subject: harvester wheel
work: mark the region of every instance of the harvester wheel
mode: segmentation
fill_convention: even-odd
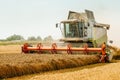
[[[85,50],[84,53],[87,54],[88,54],[87,47],[88,49],[88,44],[85,44],[84,46]]]
[[[100,60],[98,61],[103,62],[111,62],[113,55],[110,53],[106,53],[105,57],[104,55],[104,59],[105,60],[101,61],[102,57],[102,55],[98,56],[100,57]]]
[[[58,44],[54,43],[52,45],[51,51],[53,55],[54,53],[57,54],[56,47],[57,49],[57,45]]]
[[[42,53],[41,48],[42,47],[43,47],[42,43],[38,43],[37,46],[39,49],[37,52],[40,53]]]
[[[67,52],[68,54],[72,54],[71,48],[72,46],[73,45],[69,44],[67,46]]]

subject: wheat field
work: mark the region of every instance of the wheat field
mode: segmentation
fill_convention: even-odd
[[[4,46],[0,46],[0,79],[4,79],[18,76],[27,75],[27,74],[42,73],[48,71],[58,70],[68,68],[79,67],[92,64],[97,63],[98,63],[99,57],[96,55],[82,55],[74,54],[76,55],[60,54],[25,54],[21,53],[21,45],[2,45]],[[31,80],[33,79],[38,80],[39,76],[31,78]],[[116,48],[114,48],[118,50],[117,51],[119,54],[119,49]],[[55,80],[53,76],[50,76],[51,79],[51,77]],[[70,76],[74,75],[72,74],[74,73],[70,73],[71,74]],[[58,77],[57,76],[59,77],[57,74],[54,76]],[[44,80],[44,76],[43,75],[43,80]],[[73,80],[74,80],[74,78],[70,79]],[[85,73],[86,74],[87,70]],[[76,74],[77,76],[77,71]],[[65,74],[60,74],[63,75]],[[84,79],[87,80],[89,79]],[[59,76],[61,77],[63,76]],[[81,74],[81,71],[80,72]]]
[[[23,45],[0,45],[0,54],[6,54],[17,53],[21,53],[21,46]]]
[[[28,75],[20,77],[10,78],[6,80],[49,80],[47,79],[52,80],[120,80],[120,61],[114,61],[111,63],[101,63],[89,65],[76,68],[65,69],[61,70],[46,72],[41,74],[41,73],[38,74]]]
[[[95,55],[71,55],[65,54],[67,55],[59,54],[53,54],[55,55],[51,54],[0,54],[0,77],[1,79],[4,78],[19,76],[28,74],[32,74],[42,72],[56,70],[67,68],[77,67],[85,65],[94,64],[92,63],[97,63],[99,58]]]

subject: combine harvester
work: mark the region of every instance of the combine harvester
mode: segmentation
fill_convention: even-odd
[[[27,44],[26,42],[22,47],[22,52],[27,53],[33,52],[33,51],[41,53],[44,51],[51,51],[53,53],[58,53],[58,51],[63,51],[61,52],[65,51],[69,54],[80,53],[81,50],[82,52],[87,54],[92,52],[93,54],[94,52],[101,53],[108,53],[110,57],[110,52],[106,52],[109,51],[108,47],[104,46],[106,44],[107,44],[108,39],[107,36],[107,30],[109,30],[110,26],[111,25],[98,23],[95,20],[95,19],[92,11],[86,10],[85,9],[85,13],[81,13],[70,11],[69,10],[68,19],[64,21],[59,22],[61,23],[56,24],[56,27],[59,27],[63,36],[64,37],[59,40],[62,42],[64,42],[65,43],[61,45],[65,47],[58,47],[56,43],[53,43],[51,47],[43,47],[41,43],[40,43],[35,47],[29,46],[28,42]],[[103,42],[105,44],[102,47]],[[109,60],[110,61],[112,58],[109,59]]]

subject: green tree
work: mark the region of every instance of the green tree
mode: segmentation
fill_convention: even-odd
[[[36,39],[40,41],[42,41],[42,38],[39,36],[38,35]]]
[[[44,38],[44,41],[53,41],[53,40],[52,36],[48,36]]]
[[[14,34],[14,35],[8,37],[5,39],[9,41],[18,40],[24,40],[23,36]]]
[[[33,36],[30,37],[29,36],[27,40],[32,41],[36,41],[37,39]]]

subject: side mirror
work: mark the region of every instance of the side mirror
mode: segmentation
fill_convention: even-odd
[[[58,23],[56,23],[56,28],[58,28]]]
[[[113,40],[111,40],[108,42],[112,44],[113,42]]]

